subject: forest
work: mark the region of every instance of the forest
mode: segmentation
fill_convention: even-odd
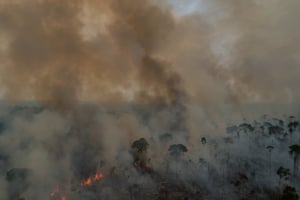
[[[2,176],[5,181],[5,187],[10,199],[35,199],[34,187],[38,184],[39,190],[43,189],[50,200],[83,199],[173,199],[188,199],[192,200],[203,199],[262,199],[295,200],[299,199],[299,169],[300,147],[299,120],[293,116],[284,116],[280,119],[265,115],[253,121],[243,120],[240,124],[229,126],[224,130],[224,135],[218,136],[210,135],[200,136],[198,141],[189,142],[183,139],[181,143],[171,132],[150,135],[132,140],[128,146],[120,147],[113,162],[106,160],[104,154],[106,154],[99,143],[93,143],[92,140],[83,141],[80,145],[72,147],[70,161],[72,165],[67,174],[62,175],[63,169],[59,169],[61,156],[64,150],[57,144],[53,147],[46,143],[36,144],[42,141],[30,140],[26,137],[19,139],[18,148],[23,152],[28,152],[37,145],[42,145],[53,159],[52,163],[59,172],[55,172],[55,182],[49,181],[48,177],[44,183],[34,177],[41,175],[33,169],[13,165],[14,156],[8,150],[1,148],[0,164]],[[2,117],[0,139],[5,140],[11,132],[12,125],[17,118],[32,119],[48,111],[40,107],[14,107]],[[70,140],[77,134],[72,126],[63,140]],[[109,112],[105,114],[116,118],[123,113]],[[146,112],[136,114],[144,117]],[[33,165],[39,165],[37,160]]]

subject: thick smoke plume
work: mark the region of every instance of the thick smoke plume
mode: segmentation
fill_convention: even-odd
[[[180,92],[180,78],[170,68],[166,62],[155,57],[156,48],[167,38],[175,23],[171,13],[167,11],[161,11],[157,6],[149,5],[149,2],[115,1],[96,2],[90,1],[67,1],[63,2],[57,1],[31,1],[24,3],[4,3],[1,7],[1,19],[2,39],[8,42],[3,53],[5,76],[1,76],[5,89],[5,95],[14,99],[31,98],[48,102],[57,106],[70,106],[79,99],[103,99],[113,100],[113,98],[122,99],[121,91],[125,92],[132,87],[138,91],[132,95],[142,101],[157,101],[168,104],[178,98]],[[101,16],[92,16],[99,21],[102,17],[108,20],[97,23],[103,23],[104,30],[96,30],[99,28],[84,23],[85,16],[92,12],[96,5],[97,9],[93,12],[101,13]],[[88,36],[95,33],[95,36]]]
[[[229,101],[243,101],[250,102],[257,101],[278,102],[295,101],[299,98],[296,90],[298,70],[297,54],[298,50],[297,1],[277,2],[270,4],[266,2],[253,2],[213,1],[198,4],[203,7],[200,12],[177,18],[167,4],[154,1],[63,1],[29,1],[25,2],[17,1],[1,1],[1,77],[3,94],[13,100],[36,99],[63,106],[79,99],[92,99],[112,101],[123,99],[133,99],[137,101],[164,101],[168,103],[175,100],[183,88],[203,103],[214,102],[214,98]]]

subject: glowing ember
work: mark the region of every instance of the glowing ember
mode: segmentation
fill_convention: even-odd
[[[102,174],[103,173],[97,172],[94,177],[95,182],[96,181],[100,180],[104,178],[104,175]]]
[[[50,194],[51,198],[52,197],[56,196],[59,192],[59,188],[57,185]]]
[[[100,180],[104,178],[104,175],[102,173],[98,172],[92,177],[89,177],[83,181],[81,182],[81,186],[89,186],[93,184],[95,182]]]
[[[84,180],[81,184],[81,186],[88,186],[92,184],[92,180],[91,177],[88,177],[88,178]]]
[[[57,185],[50,194],[51,197],[55,199],[58,199],[60,196],[60,200],[67,200],[67,199],[65,195],[60,195],[62,194],[59,187]]]

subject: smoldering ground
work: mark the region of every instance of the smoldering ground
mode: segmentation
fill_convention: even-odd
[[[9,162],[3,169],[10,167],[26,167],[36,171],[33,183],[37,199],[49,195],[48,188],[60,182],[71,182],[74,177],[81,179],[99,167],[99,161],[104,160],[111,165],[130,165],[133,161],[129,151],[131,143],[138,138],[144,137],[151,141],[153,148],[149,153],[158,159],[151,162],[161,171],[160,161],[161,154],[167,150],[161,147],[159,136],[166,132],[174,133],[175,142],[192,146],[198,144],[200,138],[205,135],[220,136],[226,125],[246,117],[256,117],[266,113],[293,111],[297,115],[297,107],[294,103],[298,101],[299,50],[298,1],[292,0],[283,2],[275,1],[220,1],[198,2],[201,10],[178,17],[169,1],[110,0],[106,1],[81,0],[51,1],[43,0],[11,1],[1,0],[0,5],[0,68],[1,94],[3,101],[15,104],[26,101],[30,101],[40,105],[40,110],[34,112],[4,108],[1,114],[5,128],[1,136],[1,147]],[[266,110],[248,108],[245,104],[264,102]],[[287,103],[288,111],[282,108],[283,103]]]

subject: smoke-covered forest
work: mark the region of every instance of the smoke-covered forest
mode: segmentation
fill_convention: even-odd
[[[35,199],[42,195],[47,199],[55,200],[76,199],[193,199],[274,199],[288,200],[299,199],[299,167],[300,145],[299,122],[295,116],[284,116],[280,118],[264,115],[253,121],[244,120],[235,125],[227,126],[222,136],[204,135],[191,143],[185,134],[166,132],[151,132],[151,127],[147,127],[148,131],[142,138],[138,134],[127,141],[103,143],[91,132],[80,129],[81,123],[58,126],[60,124],[47,124],[53,120],[63,120],[50,111],[39,106],[24,105],[8,107],[1,117],[1,157],[0,162],[2,182],[2,189],[5,189],[9,199]],[[128,114],[128,108],[117,109],[118,112],[101,109],[84,125],[90,127],[102,122],[93,121],[99,118],[110,118],[116,121],[122,120],[123,116]],[[140,106],[131,106],[130,109],[145,127],[151,123],[153,113],[149,110]],[[41,135],[34,138],[30,131],[43,130],[45,125],[54,135],[50,138],[45,138]],[[116,134],[110,131],[120,131],[118,127],[112,128],[110,123],[108,133]],[[117,140],[121,135],[112,135],[108,140]],[[39,177],[46,171],[50,177]],[[82,109],[88,109],[89,105],[82,105]],[[19,131],[27,134],[21,137]],[[111,147],[115,152],[107,152]]]
[[[300,79],[300,0],[88,0],[0,0],[0,200],[182,200],[245,200],[293,200],[299,199],[300,189],[300,129],[299,125]]]

